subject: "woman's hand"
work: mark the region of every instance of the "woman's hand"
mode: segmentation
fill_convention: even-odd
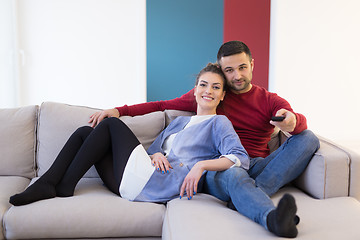
[[[162,153],[158,152],[159,153],[156,153],[151,156],[152,165],[156,167],[157,170],[162,172],[163,173],[167,173],[174,167],[172,167],[167,159]]]
[[[225,157],[220,157],[219,159],[205,160],[197,162],[190,171],[185,178],[181,187],[180,192],[180,198],[184,196],[185,191],[187,195],[189,200],[192,199],[193,195],[197,193],[198,183],[204,171],[223,171],[231,167],[231,166],[235,164],[229,159]]]
[[[90,123],[92,123],[91,127],[95,127],[96,126],[104,119],[110,117],[116,117],[118,118],[120,116],[118,110],[114,108],[115,109],[109,109],[101,111],[99,111],[90,116],[89,124]]]
[[[181,187],[180,192],[180,198],[182,198],[185,192],[188,198],[188,200],[192,199],[193,195],[195,195],[197,191],[198,183],[202,175],[204,170],[202,166],[201,162],[197,162],[190,171],[185,178]]]

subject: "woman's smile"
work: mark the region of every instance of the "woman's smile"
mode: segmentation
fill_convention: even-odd
[[[213,97],[209,96],[203,96],[201,97],[205,100],[212,101],[215,99]]]

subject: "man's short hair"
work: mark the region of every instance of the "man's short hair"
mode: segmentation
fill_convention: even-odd
[[[252,60],[252,56],[250,50],[246,44],[240,41],[230,41],[223,44],[222,45],[219,49],[217,56],[217,61],[219,65],[222,57],[230,56],[233,55],[245,52],[249,57],[250,62]]]

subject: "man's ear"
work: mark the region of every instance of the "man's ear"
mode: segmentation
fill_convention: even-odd
[[[254,59],[252,59],[250,63],[251,63],[251,66],[253,72],[254,66]]]

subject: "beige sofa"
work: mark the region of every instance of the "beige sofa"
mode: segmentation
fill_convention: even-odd
[[[95,238],[167,239],[171,240],[184,239],[257,239],[278,239],[274,235],[268,232],[262,227],[236,212],[227,208],[225,203],[209,195],[197,194],[193,200],[181,199],[172,200],[166,205],[150,203],[129,202],[118,197],[104,187],[94,168],[90,169],[77,186],[74,197],[45,200],[19,207],[12,206],[7,202],[10,196],[23,190],[33,181],[47,170],[69,136],[77,127],[87,124],[89,117],[97,109],[47,102],[40,106],[31,106],[14,109],[0,109],[0,214],[1,228],[0,239],[58,239],[73,238],[78,239]],[[358,226],[360,221],[360,160],[359,156],[322,138],[321,147],[311,161],[304,174],[291,185],[282,189],[272,199],[276,203],[284,192],[289,192],[295,196],[301,221],[298,227],[299,232],[298,239],[360,239],[360,230]],[[175,111],[165,111],[134,117],[122,117],[147,148],[165,126],[177,115],[190,113]],[[283,133],[274,133],[271,148],[277,147],[284,138]]]

